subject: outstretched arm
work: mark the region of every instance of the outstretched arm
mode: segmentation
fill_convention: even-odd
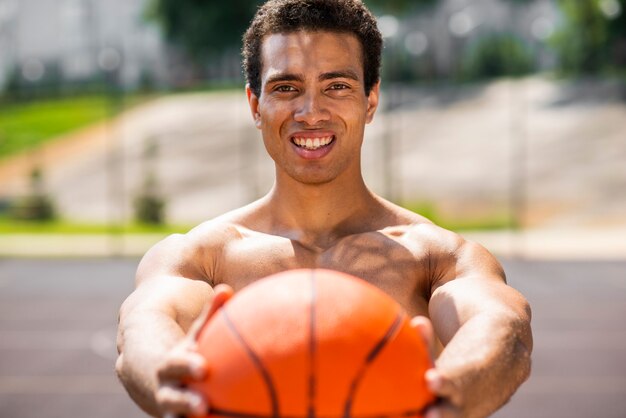
[[[480,245],[458,239],[452,262],[445,263],[437,281],[433,283],[434,290],[429,303],[429,311],[434,331],[445,347],[436,361],[436,368],[428,372],[426,377],[431,388],[442,398],[442,403],[426,417],[486,417],[507,402],[512,395],[530,374],[530,354],[532,349],[531,318],[530,308],[525,298],[518,292],[506,284],[504,274],[498,262]]]
[[[214,300],[214,292],[206,280],[205,274],[195,261],[189,259],[190,250],[181,236],[172,236],[150,250],[140,264],[137,273],[137,287],[122,305],[119,316],[117,373],[132,399],[145,411],[154,416],[160,416],[165,412],[185,413],[190,412],[190,408],[205,411],[207,407],[198,395],[180,388],[181,380],[187,378],[202,379],[206,371],[204,359],[192,351],[193,338],[186,336],[195,321],[205,309],[208,318],[207,306]]]

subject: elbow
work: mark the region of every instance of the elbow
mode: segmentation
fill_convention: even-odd
[[[124,343],[124,336],[123,329],[120,325],[120,327],[117,334],[116,345],[118,356],[115,363],[115,371],[118,378],[124,385],[126,384],[125,377],[125,372],[126,366],[125,368]]]
[[[513,367],[509,370],[514,374],[513,379],[520,385],[530,377],[532,365],[533,336],[530,323],[531,319],[529,307],[524,310],[524,314],[518,314],[509,312],[499,316],[502,328],[507,335],[506,340],[508,341],[506,346],[510,347],[506,351],[510,359],[509,364]]]
[[[513,338],[513,354],[518,361],[525,381],[529,377],[531,369],[531,356],[533,348],[533,338],[531,324],[532,312],[529,303],[525,300],[519,304],[517,309],[508,313],[508,315],[504,315],[505,320]]]
[[[124,367],[123,362],[124,364],[123,356],[124,355],[120,353],[117,358],[116,362],[115,363],[115,370],[116,374],[121,381],[122,379],[123,371]]]
[[[518,378],[519,384],[525,382],[530,376],[532,368],[531,349],[525,344],[519,339],[516,345],[515,356],[518,361]]]
[[[532,366],[532,359],[533,339],[530,324],[530,319],[526,320],[521,320],[518,324],[518,331],[516,334],[513,351],[513,355],[516,360],[517,365],[516,369],[518,374],[518,380],[520,385],[530,377]]]
[[[530,376],[531,368],[531,358],[533,347],[533,338],[531,324],[531,318],[530,307],[528,304],[526,310],[527,315],[525,317],[521,318],[519,327],[517,347],[516,349],[518,352],[523,364],[525,372],[525,380]]]
[[[125,377],[126,377],[125,371],[124,360],[124,354],[120,353],[117,358],[116,362],[115,363],[115,371],[118,378],[123,385],[126,386],[126,381]]]

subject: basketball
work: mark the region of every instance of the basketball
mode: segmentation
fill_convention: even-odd
[[[374,286],[358,278],[337,271],[301,269],[279,273],[260,280],[244,288],[215,313],[198,335],[198,351],[208,360],[209,372],[206,380],[189,386],[205,395],[209,405],[208,417],[246,417],[333,418],[418,417],[435,398],[426,388],[424,373],[433,364],[421,335],[410,326],[410,318],[392,298]]]

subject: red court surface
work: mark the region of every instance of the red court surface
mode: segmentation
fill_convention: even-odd
[[[114,376],[116,318],[119,305],[132,288],[136,259],[53,260],[0,259],[0,418],[64,418],[76,416],[137,418],[146,416],[131,402]],[[535,342],[532,377],[503,409],[493,416],[500,418],[540,418],[623,418],[626,414],[626,299],[626,262],[540,261],[503,259],[510,284],[523,292],[532,304]]]

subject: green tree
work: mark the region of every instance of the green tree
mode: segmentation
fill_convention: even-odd
[[[135,213],[135,218],[139,223],[160,225],[165,223],[165,215],[166,203],[164,198],[157,192],[157,182],[156,177],[151,173],[144,181],[143,188],[135,197],[133,202]]]
[[[493,33],[480,38],[474,42],[466,52],[463,58],[463,63],[461,71],[461,75],[463,79],[470,80],[485,79],[504,76],[519,76],[530,73],[533,67],[532,56],[522,40],[512,34],[504,33]]]
[[[242,35],[259,5],[263,3],[263,0],[230,0],[226,3],[220,0],[152,0],[147,11],[148,18],[157,21],[163,29],[167,38],[171,41],[182,46],[190,53],[191,57],[200,62],[213,55],[226,51],[240,48]]]
[[[418,8],[429,5],[434,4],[436,0],[364,0],[364,3],[376,13],[387,13],[402,16]]]
[[[44,181],[44,175],[42,169],[38,166],[33,168],[30,174],[30,180],[31,190],[29,194],[13,202],[10,208],[9,213],[12,218],[17,220],[32,221],[50,221],[56,218],[56,214],[54,202],[45,190]]]
[[[564,19],[564,23],[550,41],[557,53],[561,70],[571,74],[597,74],[607,69],[618,68],[626,63],[626,0],[587,0],[583,1],[559,0],[558,3]]]
[[[165,224],[166,201],[159,191],[159,184],[155,166],[159,151],[159,146],[156,138],[148,138],[145,143],[142,157],[143,163],[143,183],[140,190],[136,195],[134,201],[135,218],[138,222],[148,224]]]
[[[220,0],[151,0],[146,13],[149,19],[158,22],[169,40],[184,47],[197,62],[201,62],[208,57],[230,50],[239,50],[241,46],[241,39],[256,10],[266,0],[230,0],[226,3]],[[417,7],[433,4],[436,0],[365,0],[366,5],[379,14],[388,13],[401,15],[409,12]]]

